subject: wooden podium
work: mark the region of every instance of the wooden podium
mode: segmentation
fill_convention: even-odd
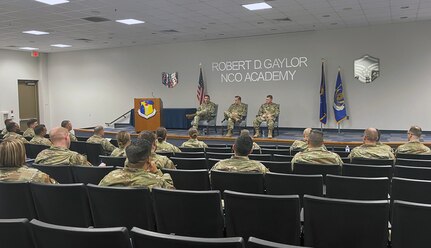
[[[134,106],[135,128],[135,132],[148,131],[154,131],[161,126],[162,120],[161,121],[162,102],[160,98],[134,98]]]

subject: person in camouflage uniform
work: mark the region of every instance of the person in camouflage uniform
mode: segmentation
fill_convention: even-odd
[[[86,142],[89,143],[101,144],[103,152],[102,150],[102,152],[103,154],[108,156],[117,148],[112,144],[105,138],[104,137],[104,128],[101,126],[96,126],[94,129],[94,135],[89,138],[88,138]]]
[[[5,139],[0,145],[0,181],[13,182],[30,182],[50,184],[56,184],[57,182],[48,175],[34,168],[30,168],[25,165],[25,150],[24,143],[18,139]]]
[[[29,119],[27,122],[27,127],[28,127],[23,134],[24,137],[33,138],[35,135],[34,129],[38,124],[38,120],[36,119]]]
[[[156,165],[158,169],[166,168],[169,169],[176,169],[175,165],[174,164],[168,157],[161,155],[160,155],[155,152],[157,148],[156,142],[156,137],[154,133],[149,131],[144,131],[139,134],[138,139],[142,139],[147,140],[151,145],[152,143],[152,150],[150,156],[150,161]]]
[[[402,145],[401,145],[396,149],[395,154],[429,154],[431,153],[431,149],[420,142],[420,138],[422,133],[422,129],[418,126],[413,126],[409,128],[407,139],[408,137],[408,142]]]
[[[5,126],[6,127],[2,130],[1,135],[4,136],[6,135],[8,131],[7,132],[7,128],[6,128],[8,123],[13,122],[13,120],[11,119],[6,119],[4,122]]]
[[[63,120],[61,123],[61,127],[66,128],[68,130],[71,142],[72,141],[78,141],[74,134],[72,132],[73,129],[71,121],[67,120]]]
[[[70,146],[70,138],[68,130],[64,128],[60,127],[56,127],[51,130],[49,135],[51,140],[53,144],[49,149],[44,150],[38,154],[34,162],[38,164],[49,165],[78,165],[91,166],[91,163],[87,161],[86,157],[68,149]]]
[[[179,147],[190,148],[206,148],[208,147],[207,144],[202,141],[200,141],[197,139],[198,135],[198,131],[197,129],[192,127],[193,128],[190,128],[188,132],[190,139],[182,143],[183,144]]]
[[[52,145],[51,141],[49,139],[45,138],[46,133],[47,135],[47,130],[45,126],[46,125],[41,124],[39,125],[38,125],[34,128],[35,136],[31,139],[30,144],[33,144],[50,146]]]
[[[312,130],[311,128],[305,128],[303,132],[303,140],[295,140],[291,146],[290,149],[291,154],[292,152],[303,151],[308,148],[308,143],[307,145],[309,135]]]
[[[247,157],[252,151],[253,141],[251,137],[247,135],[240,135],[236,140],[233,149],[235,155],[228,159],[225,159],[218,162],[211,168],[211,171],[217,170],[222,171],[239,172],[262,173],[264,174],[270,171],[263,164],[257,161],[251,160]]]
[[[240,122],[243,118],[243,117],[247,115],[247,105],[241,102],[241,97],[239,96],[235,96],[235,99],[234,104],[230,105],[230,106],[227,111],[224,112],[224,119],[227,120],[227,132],[226,137],[231,137],[235,122]]]
[[[26,139],[21,135],[17,133],[20,131],[20,128],[18,124],[14,122],[9,122],[6,127],[7,131],[6,135],[2,138],[5,139],[10,138],[17,139],[21,140],[24,143],[28,143],[27,139]]]
[[[125,131],[120,131],[116,136],[116,137],[118,144],[119,147],[115,149],[114,150],[111,154],[110,156],[117,157],[124,157],[126,156],[125,151],[126,147],[131,144],[131,137],[129,133]]]
[[[295,164],[309,164],[330,165],[338,165],[342,166],[343,162],[339,155],[335,153],[328,151],[323,145],[324,140],[323,139],[323,132],[316,130],[311,130],[307,140],[307,148],[303,151],[296,154],[293,158],[291,162],[293,171]]]
[[[166,128],[162,127],[160,127],[156,130],[157,142],[156,140],[156,145],[157,147],[156,152],[172,152],[177,153],[182,151],[177,147],[166,141],[167,139],[167,132]]]
[[[348,156],[352,162],[355,158],[364,159],[385,159],[394,160],[395,158],[394,154],[386,148],[381,146],[377,146],[378,132],[375,128],[369,128],[364,131],[363,141],[363,145],[353,148]]]
[[[253,150],[261,150],[261,148],[257,143],[253,141],[252,151]],[[250,134],[249,130],[245,129],[243,129],[242,131],[241,129],[240,135],[243,135],[250,136]]]
[[[203,103],[198,107],[193,119],[192,124],[192,126],[196,129],[198,129],[198,124],[200,120],[209,120],[213,119],[216,114],[215,112],[216,110],[216,104],[210,101],[210,96],[205,94]],[[192,118],[193,115],[188,116]]]
[[[150,161],[149,157],[153,146],[147,141],[143,139],[138,139],[127,146],[126,151],[128,161],[126,165],[123,169],[118,169],[111,172],[102,179],[98,185],[103,186],[137,187],[146,187],[150,189],[155,187],[174,189],[173,185],[166,179],[162,173],[158,170],[156,165]],[[170,177],[167,173],[165,177]]]
[[[259,130],[260,126],[263,121],[266,121],[268,126],[268,138],[272,138],[273,136],[274,122],[277,117],[279,114],[279,105],[272,102],[274,96],[270,95],[269,94],[266,98],[266,102],[260,106],[257,116],[255,120],[253,121],[253,125],[255,132],[254,136],[255,138],[260,136],[260,132]]]

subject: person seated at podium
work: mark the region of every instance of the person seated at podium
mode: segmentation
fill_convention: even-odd
[[[61,127],[66,128],[69,132],[70,140],[73,141],[78,141],[74,134],[72,132],[73,130],[71,121],[67,120],[63,120],[61,123]]]
[[[156,130],[157,142],[156,140],[156,145],[157,147],[156,152],[175,152],[173,153],[181,152],[181,150],[177,147],[176,146],[171,144],[166,141],[167,139],[167,132],[166,128],[162,127],[160,127]]]
[[[291,152],[302,151],[303,151],[308,148],[308,143],[307,145],[309,135],[312,129],[310,128],[305,128],[303,132],[303,139],[301,140],[295,140],[291,146],[290,149]]]
[[[197,129],[192,127],[193,128],[190,128],[188,132],[190,139],[182,143],[183,144],[179,147],[190,148],[207,148],[208,146],[207,144],[202,141],[200,141],[197,139],[198,135],[198,131]]]
[[[30,140],[30,144],[33,144],[50,146],[52,145],[51,141],[49,139],[45,138],[46,133],[47,135],[47,130],[45,126],[46,125],[40,124],[34,128],[35,136]]]
[[[20,128],[18,124],[14,122],[9,122],[6,127],[7,131],[7,133],[3,138],[3,139],[12,138],[18,139],[22,141],[24,143],[28,143],[28,142],[20,133],[19,135],[20,129]]]
[[[194,114],[189,114],[185,116],[190,119],[193,118],[192,124],[193,128],[198,129],[198,124],[200,120],[206,120],[208,121],[212,119],[216,113],[215,114],[216,108],[216,104],[210,101],[210,97],[209,95],[205,95],[202,103],[197,109],[196,113]]]
[[[33,118],[33,119],[28,120],[27,123],[27,127],[28,127],[23,134],[24,137],[33,138],[35,135],[34,129],[38,124],[38,120]]]
[[[420,138],[422,133],[422,129],[418,126],[411,126],[407,134],[408,142],[399,146],[398,147],[395,152],[397,154],[430,154],[431,152],[430,148],[426,146],[420,142]]]
[[[104,137],[104,128],[101,126],[96,126],[94,129],[94,134],[85,142],[90,143],[101,144],[103,152],[103,154],[108,156],[117,148],[112,144],[105,138]]]
[[[151,145],[152,143],[152,148],[150,157],[150,161],[154,163],[157,167],[159,169],[165,168],[170,169],[176,169],[176,168],[173,162],[167,157],[166,156],[160,155],[155,152],[157,148],[156,141],[156,137],[154,133],[149,131],[144,131],[139,134],[138,139],[142,139],[147,140]]]
[[[119,147],[114,150],[111,154],[110,156],[117,157],[124,157],[126,156],[125,151],[126,147],[131,144],[131,137],[129,133],[125,131],[120,131],[116,136],[116,137],[118,144]]]
[[[377,145],[378,133],[377,129],[373,128],[368,128],[364,131],[363,140],[363,145],[356,147],[352,149],[348,157],[352,162],[355,158],[364,159],[383,159],[394,160],[395,158],[394,154],[386,148],[382,146]]]
[[[241,100],[241,96],[235,96],[234,103],[230,105],[230,106],[227,111],[224,112],[224,119],[227,120],[227,132],[226,137],[231,137],[235,122],[241,122],[243,117],[247,115],[247,108],[246,104],[242,103]]]

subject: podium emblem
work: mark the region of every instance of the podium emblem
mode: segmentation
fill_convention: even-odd
[[[156,110],[154,107],[154,101],[150,100],[145,100],[140,103],[140,107],[138,113],[140,116],[146,119],[148,119],[156,115]]]

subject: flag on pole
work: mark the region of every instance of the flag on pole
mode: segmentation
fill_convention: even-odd
[[[327,122],[327,110],[326,91],[325,77],[324,68],[324,63],[322,60],[321,82],[320,87],[320,116],[319,116],[321,124],[326,124]]]
[[[200,105],[202,103],[204,99],[205,91],[203,77],[202,73],[202,69],[200,66],[200,72],[198,85],[197,92],[197,99]]]
[[[340,72],[340,68],[339,67],[337,78],[335,89],[334,98],[334,102],[333,106],[335,117],[337,124],[341,123],[342,121],[346,119],[347,115],[345,105],[345,101]]]

